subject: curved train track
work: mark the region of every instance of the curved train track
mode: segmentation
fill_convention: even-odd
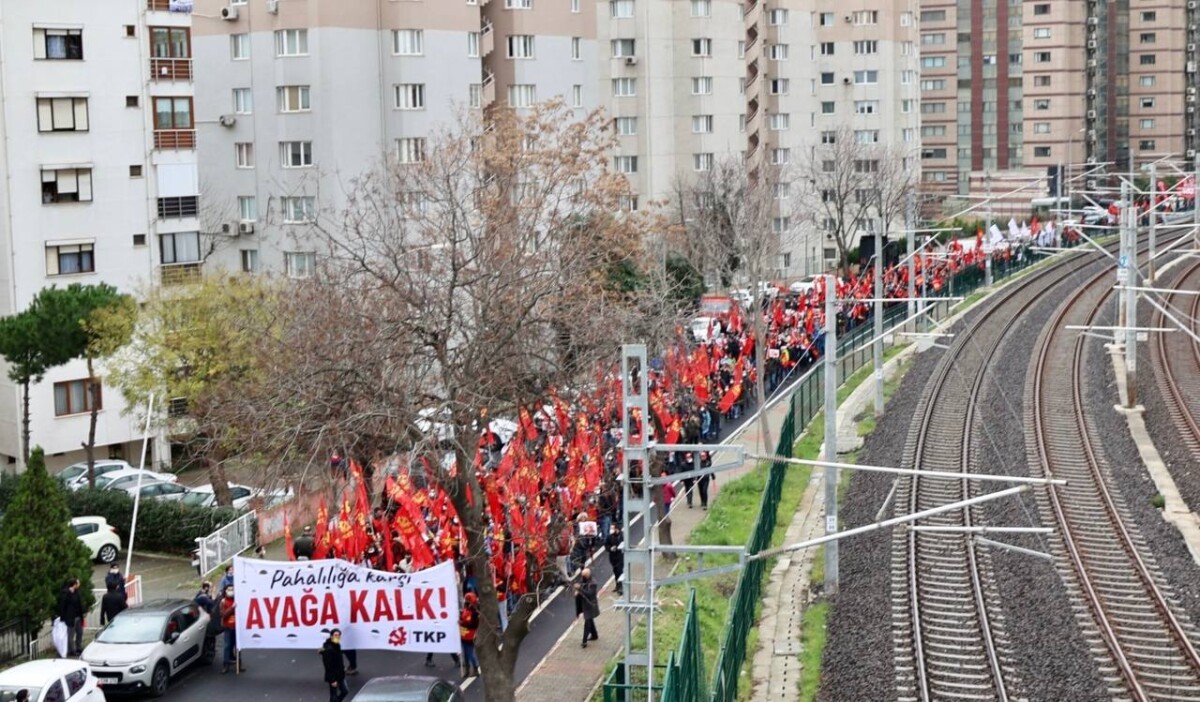
[[[1167,585],[1117,493],[1110,487],[1109,468],[1095,430],[1084,411],[1084,362],[1086,337],[1064,326],[1092,324],[1111,292],[1111,272],[1098,275],[1070,295],[1039,336],[1026,389],[1026,413],[1033,430],[1026,443],[1033,472],[1068,480],[1068,485],[1046,490],[1039,499],[1044,521],[1057,527],[1051,546],[1060,573],[1073,595],[1087,605],[1075,613],[1083,628],[1098,638],[1101,645],[1092,650],[1101,664],[1115,698],[1139,700],[1200,700],[1200,658],[1194,646],[1197,630],[1177,608]]]
[[[1182,330],[1171,333],[1152,334],[1151,351],[1158,387],[1173,423],[1191,452],[1192,459],[1200,462],[1200,344]],[[1193,333],[1200,333],[1200,295],[1184,295],[1167,292],[1164,296],[1166,304],[1173,308],[1172,316],[1191,328]],[[1172,278],[1173,286],[1177,290],[1200,291],[1200,261],[1185,267],[1181,274]],[[1172,327],[1171,322],[1155,307],[1152,325],[1158,327]]]
[[[998,604],[989,588],[990,557],[962,533],[897,530],[893,534],[892,584],[898,693],[902,699],[936,700],[951,699],[1008,701],[1013,672],[1005,666],[1007,639],[998,625]],[[1084,257],[1075,257],[1035,273],[1004,291],[968,328],[959,333],[950,351],[943,357],[920,402],[905,452],[904,467],[946,471],[969,471],[974,459],[970,435],[987,371],[1005,336],[1024,312],[1061,281],[1064,272],[1075,273],[1095,264]],[[910,478],[898,484],[895,509],[910,513],[972,497],[970,481]],[[920,520],[921,525],[972,526],[975,520],[971,509],[953,511]]]

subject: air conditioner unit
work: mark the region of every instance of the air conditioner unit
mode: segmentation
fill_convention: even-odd
[[[1186,9],[1189,10],[1194,10],[1197,8],[1197,4],[1194,0],[1190,0],[1190,1],[1186,3]]]
[[[850,77],[844,77],[842,82],[846,85],[850,85],[852,81]]]
[[[239,235],[246,235],[253,234],[255,230],[254,223],[247,221],[243,221],[238,224],[238,228],[237,230]]]
[[[1089,51],[1094,51],[1097,49],[1098,43],[1096,40],[1087,40],[1086,46]]]
[[[1094,88],[1088,88],[1086,92],[1087,97],[1091,98],[1095,98],[1097,95],[1097,90]]]
[[[625,58],[625,66],[636,66],[639,60],[635,57],[631,56]]]
[[[1094,110],[1088,110],[1086,114],[1086,119],[1094,121],[1097,117],[1097,112]]]
[[[1185,49],[1189,52],[1195,52],[1197,47],[1195,43],[1188,43]]]
[[[1195,113],[1195,105],[1188,105],[1186,108],[1186,113],[1191,114]]]
[[[267,12],[271,14],[278,14],[279,8],[279,0],[266,0],[266,6]]]
[[[1188,73],[1196,73],[1196,63],[1193,61],[1186,62],[1185,71]]]
[[[1188,158],[1195,158],[1196,152],[1194,149],[1189,149],[1185,152],[1185,156]]]
[[[238,7],[228,6],[220,9],[220,16],[222,20],[231,21],[237,20],[239,15]]]
[[[1190,137],[1195,136],[1197,131],[1193,128],[1188,128],[1186,131],[1186,135]]]
[[[844,19],[846,23],[852,23],[853,19],[852,15],[845,15]]]
[[[1087,62],[1087,68],[1092,69],[1096,69],[1098,66],[1098,61],[1095,59],[1089,59]]]
[[[1087,25],[1091,27],[1098,26],[1099,22],[1099,18],[1095,17],[1089,17],[1087,20]]]
[[[1186,92],[1189,95],[1194,95],[1198,92],[1195,86],[1191,86],[1187,87]]]
[[[226,114],[224,115],[220,115],[218,119],[219,124],[224,127],[233,127],[236,123],[236,116],[231,114]]]
[[[1095,141],[1097,138],[1097,131],[1093,129],[1089,129],[1086,133],[1086,139],[1089,141]]]
[[[1196,102],[1196,95],[1194,94],[1188,94],[1186,97],[1186,102],[1191,103]]]

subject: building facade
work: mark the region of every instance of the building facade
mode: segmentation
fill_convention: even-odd
[[[197,182],[192,100],[190,15],[170,12],[167,3],[128,0],[120,3],[39,3],[5,0],[0,2],[1,92],[0,97],[0,199],[4,212],[0,230],[0,315],[19,313],[43,287],[105,282],[127,293],[189,275],[191,258],[200,259],[196,208]],[[84,458],[81,444],[87,439],[90,407],[85,362],[75,361],[49,371],[30,391],[31,442],[44,448],[51,470]],[[101,381],[96,457],[138,461],[142,428],[136,415],[128,415],[119,392],[104,387]],[[11,470],[20,467],[21,392],[4,373],[0,377],[0,454]],[[166,457],[152,445],[149,461]]]

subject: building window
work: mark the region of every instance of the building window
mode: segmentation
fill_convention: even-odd
[[[243,33],[238,34],[233,34],[230,36],[231,46],[231,56],[232,60],[248,60],[250,57],[250,48],[251,46],[249,34]]]
[[[311,222],[316,219],[315,196],[289,196],[280,198],[280,207],[285,223],[302,223]]]
[[[1156,54],[1142,54],[1139,58],[1140,65],[1155,65],[1156,61]]]
[[[281,86],[277,88],[277,97],[278,109],[280,113],[305,112],[311,110],[310,85],[296,85],[294,86]]]
[[[507,40],[508,59],[529,59],[534,58],[534,35],[510,35]]]
[[[618,172],[627,174],[638,173],[638,156],[614,156],[614,169]]]
[[[821,101],[821,114],[830,115],[835,113],[835,102],[831,101]]]
[[[47,245],[45,249],[46,261],[46,275],[51,276],[90,273],[95,272],[94,257],[94,245],[90,243],[79,244]]]
[[[1154,151],[1156,147],[1156,143],[1155,140],[1149,139],[1144,139],[1138,141],[1138,147],[1139,151]]]
[[[921,35],[921,45],[943,45],[945,42],[945,33],[928,33]]]
[[[1035,27],[1033,31],[1033,39],[1047,39],[1051,38],[1051,28],[1047,27]]]
[[[87,413],[95,409],[102,409],[102,398],[101,385],[99,380],[90,381],[85,379],[55,383],[53,387],[55,404],[55,416],[64,416]]]
[[[631,97],[636,95],[636,78],[617,78],[612,80],[612,94],[616,97]]]
[[[572,107],[577,108],[583,108],[583,86],[577,84],[572,86]]]
[[[769,93],[772,95],[786,95],[789,91],[789,79],[783,78],[774,78],[769,80]]]
[[[184,59],[191,58],[190,43],[190,29],[183,27],[150,27],[152,56],[156,58],[169,58]]]
[[[1151,44],[1156,43],[1156,32],[1144,32],[1139,34],[1139,42],[1145,44]]]
[[[770,152],[770,161],[772,165],[787,165],[790,161],[790,150],[786,148],[773,148]]]
[[[693,160],[694,170],[698,172],[704,172],[712,170],[714,158],[712,153],[697,153],[693,155]]]
[[[823,56],[831,56],[835,55],[835,46],[834,42],[821,42],[820,47],[820,54]]]
[[[257,273],[259,269],[258,249],[240,249],[241,266],[241,270],[246,273]]]
[[[155,130],[189,130],[194,128],[192,106],[192,97],[154,97]]]
[[[855,143],[860,144],[875,144],[879,143],[880,137],[880,132],[877,130],[856,130],[854,133]]]
[[[788,24],[788,9],[769,9],[767,13],[768,24],[772,26],[780,26]]]
[[[788,59],[789,51],[789,44],[771,44],[768,48],[768,56],[770,60],[777,61],[783,61]]]
[[[1155,22],[1157,18],[1156,11],[1143,11],[1141,14],[1141,20],[1144,22]]]
[[[821,144],[827,145],[831,145],[836,143],[836,131],[822,131],[821,134]]]
[[[784,200],[790,197],[790,184],[785,182],[781,182],[774,185],[775,199],[780,200]]]
[[[708,38],[697,38],[692,40],[692,57],[710,57],[712,53],[712,40]]]
[[[34,36],[34,58],[49,60],[83,60],[83,54],[82,29],[63,29],[35,28],[33,32]]]
[[[516,84],[508,86],[508,102],[510,107],[517,108],[529,108],[535,105],[537,101],[536,92],[536,85],[532,84]]]
[[[239,143],[235,143],[235,160],[236,168],[243,169],[251,169],[255,167],[254,158],[254,145],[250,142],[243,142]]]
[[[143,167],[141,164],[129,165],[129,176],[132,178],[139,178],[143,176]]]
[[[875,173],[879,171],[879,160],[863,159],[858,159],[853,162],[854,173]]]
[[[1051,85],[1051,75],[1039,75],[1034,77],[1034,85],[1038,87],[1047,87]]]
[[[614,121],[616,131],[618,135],[625,136],[633,136],[637,134],[637,117],[617,117]]]
[[[88,99],[84,97],[58,97],[54,98],[37,98],[38,131],[42,132],[65,131],[88,131]]]
[[[786,113],[771,113],[769,116],[769,129],[772,131],[784,131],[790,129],[790,114]]]
[[[879,110],[879,101],[873,100],[859,100],[854,103],[855,114],[863,115],[876,114]]]
[[[920,12],[919,20],[921,23],[932,22],[938,22],[945,21],[946,17],[946,13],[945,10],[924,10]]]
[[[468,45],[467,50],[467,55],[472,58],[480,56],[480,32],[468,32],[467,37],[467,41]]]
[[[1155,125],[1155,120],[1152,118],[1148,118],[1139,120],[1140,128],[1145,129],[1153,129]]]
[[[824,27],[830,27],[835,25],[835,13],[831,12],[822,12],[819,16],[819,26]]]
[[[713,85],[713,79],[709,76],[701,76],[699,77],[693,77],[691,81],[692,85],[692,95],[708,95],[712,93]]]
[[[403,164],[419,163],[425,161],[426,151],[426,140],[422,137],[410,137],[406,138],[401,138],[396,140],[398,161]]]
[[[1139,77],[1139,85],[1142,87],[1154,87],[1156,84],[1156,76],[1150,75]]]
[[[610,45],[612,58],[631,57],[636,55],[635,49],[636,47],[635,40],[631,38],[621,38],[611,40]]]
[[[1039,16],[1044,15],[1050,15],[1050,3],[1039,3],[1034,5],[1034,14]]]
[[[1050,99],[1034,99],[1034,109],[1037,111],[1042,111],[1049,110],[1050,106]]]
[[[572,60],[582,60],[582,38],[578,37],[571,37],[571,56]]]
[[[50,204],[72,202],[87,202],[92,201],[92,168],[65,168],[63,169],[42,169],[41,173],[42,195],[42,204]]]
[[[615,19],[630,18],[634,17],[634,0],[610,0],[610,16]]]
[[[194,217],[198,215],[198,195],[184,196],[161,197],[157,199],[157,215],[159,219]]]
[[[858,26],[867,25],[874,25],[878,23],[878,16],[879,14],[877,10],[864,10],[862,11],[857,11],[853,13],[853,24]]]
[[[922,114],[940,114],[946,112],[946,104],[943,102],[922,102],[920,109]]]
[[[1051,147],[1047,146],[1034,146],[1034,156],[1040,158],[1051,157]]]
[[[835,85],[835,74],[832,72],[822,72],[820,75],[820,85]]]
[[[177,264],[198,262],[201,261],[199,232],[180,232],[160,235],[160,259],[162,264]]]
[[[287,29],[274,31],[277,57],[300,56],[308,54],[308,40],[307,29]]]
[[[235,88],[233,91],[233,111],[237,114],[251,114],[253,110],[252,105],[252,94],[250,88]]]
[[[471,108],[480,108],[482,105],[483,92],[482,85],[477,83],[469,85],[469,103]]]
[[[401,110],[421,110],[425,108],[425,84],[400,84],[395,87],[395,108]]]
[[[313,163],[312,141],[288,141],[280,143],[280,161],[283,168],[296,168],[311,167]]]
[[[854,73],[854,83],[861,85],[878,83],[878,70],[856,70]]]
[[[772,231],[775,233],[782,233],[790,229],[790,217],[774,217],[772,220]]]
[[[1047,122],[1035,122],[1034,125],[1034,130],[1033,130],[1035,134],[1049,134],[1051,130],[1051,125]]]
[[[878,42],[875,40],[859,40],[853,42],[854,55],[869,55],[878,53]]]
[[[285,261],[286,273],[289,278],[297,279],[308,278],[312,276],[315,268],[315,252],[285,252]]]
[[[581,13],[581,0],[571,0],[571,13]]]
[[[712,115],[694,115],[692,118],[692,133],[712,133],[714,121]]]
[[[532,9],[533,0],[506,0],[505,9]]]
[[[702,17],[711,17],[711,0],[691,0],[691,16],[699,18]]]
[[[247,222],[253,222],[258,220],[256,196],[238,196],[237,200],[239,216],[240,221]]]

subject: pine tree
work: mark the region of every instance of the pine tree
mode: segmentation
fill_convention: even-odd
[[[92,567],[88,549],[79,541],[70,525],[70,514],[63,489],[49,475],[45,467],[43,449],[36,447],[32,450],[26,472],[22,475],[15,495],[9,505],[0,528],[0,562],[5,564],[6,575],[0,582],[0,619],[22,618],[30,635],[35,635],[53,615],[57,595],[69,579],[76,577],[82,581],[81,592],[86,609],[95,602],[91,590]]]

